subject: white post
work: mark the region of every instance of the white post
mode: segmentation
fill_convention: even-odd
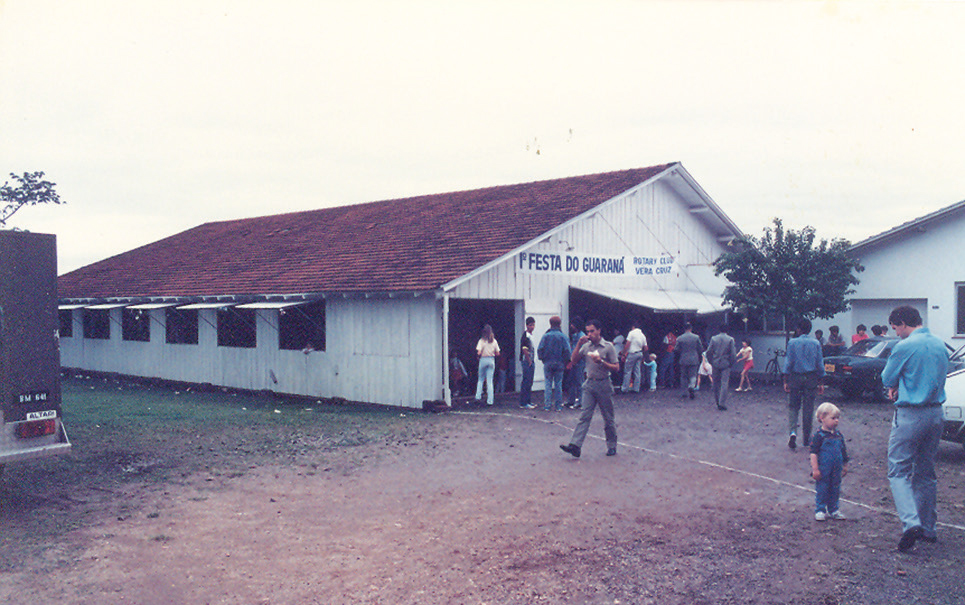
[[[449,386],[449,381],[450,372],[448,348],[449,338],[449,330],[448,326],[449,316],[449,296],[448,292],[443,292],[443,324],[442,328],[443,340],[444,367],[443,376],[443,389],[444,399],[447,406],[452,406],[452,401],[451,392]]]

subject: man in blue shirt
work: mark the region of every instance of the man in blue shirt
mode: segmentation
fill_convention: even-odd
[[[812,325],[809,319],[801,319],[798,324],[797,331],[798,336],[788,342],[784,373],[784,390],[789,393],[788,407],[789,411],[788,416],[789,435],[788,446],[792,450],[796,448],[797,419],[800,412],[803,432],[802,445],[808,447],[810,440],[814,401],[817,392],[824,393],[824,387],[821,380],[825,375],[821,346],[818,341],[810,336]]]
[[[919,539],[929,542],[937,541],[935,526],[937,521],[936,504],[937,480],[934,467],[943,427],[943,415],[941,405],[945,400],[944,389],[949,357],[944,343],[924,328],[920,313],[911,306],[899,306],[890,313],[889,322],[901,340],[892,350],[881,376],[883,385],[888,388],[888,396],[896,405],[888,449],[888,476],[897,512],[902,524],[903,532],[897,548],[902,552],[910,550]]]

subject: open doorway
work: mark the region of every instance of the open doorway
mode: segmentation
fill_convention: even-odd
[[[603,330],[605,339],[612,342],[617,331],[625,337],[630,330],[632,322],[636,319],[642,320],[642,329],[647,339],[649,351],[661,358],[665,350],[663,342],[666,335],[671,331],[676,335],[680,335],[686,322],[692,322],[694,333],[702,337],[705,347],[717,324],[724,319],[724,313],[698,315],[692,311],[660,311],[577,289],[571,289],[569,303],[570,319],[577,315],[585,321],[592,318],[599,319],[604,325]],[[679,363],[674,355],[670,384],[674,387],[679,384]]]
[[[503,392],[515,390],[515,345],[516,341],[515,324],[516,302],[509,300],[490,300],[451,299],[449,310],[449,348],[459,359],[467,370],[467,378],[458,385],[451,385],[453,397],[472,396],[475,391],[478,374],[478,360],[476,354],[476,345],[480,337],[483,326],[487,324],[492,326],[495,337],[500,347],[501,355],[497,360],[497,377],[504,370]],[[497,384],[496,393],[501,392]]]

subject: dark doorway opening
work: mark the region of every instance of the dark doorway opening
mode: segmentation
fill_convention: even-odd
[[[683,331],[684,324],[689,320],[693,325],[693,332],[702,337],[705,347],[716,326],[725,318],[724,312],[705,315],[698,315],[692,312],[677,311],[671,312],[660,311],[580,290],[570,289],[569,301],[570,317],[578,316],[585,321],[592,318],[598,319],[604,324],[603,329],[604,337],[612,343],[616,330],[625,337],[630,330],[633,319],[641,319],[642,329],[647,339],[649,352],[657,354],[659,360],[664,350],[663,340],[669,331],[679,336]],[[679,364],[675,356],[672,386],[679,385]]]
[[[478,359],[476,353],[476,347],[484,325],[488,324],[492,327],[501,352],[501,359],[497,358],[497,376],[500,369],[505,370],[505,378],[504,391],[515,391],[515,355],[516,345],[515,320],[516,306],[514,301],[488,299],[484,300],[452,299],[449,306],[449,348],[451,353],[455,353],[467,370],[467,378],[459,385],[451,384],[453,397],[474,395],[478,376]]]

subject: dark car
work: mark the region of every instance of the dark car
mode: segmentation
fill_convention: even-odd
[[[827,385],[838,387],[846,398],[852,399],[860,397],[863,393],[870,393],[874,400],[883,401],[887,399],[887,393],[881,382],[881,374],[893,348],[900,340],[896,338],[887,338],[871,337],[855,344],[843,354],[824,358]],[[949,373],[964,367],[961,349],[950,356]],[[948,346],[950,353],[954,350]]]
[[[881,382],[881,373],[894,345],[900,340],[896,338],[877,338],[873,337],[857,342],[843,354],[824,358],[827,385],[837,386],[848,399],[856,398],[869,391],[875,400],[885,400],[885,391]]]

